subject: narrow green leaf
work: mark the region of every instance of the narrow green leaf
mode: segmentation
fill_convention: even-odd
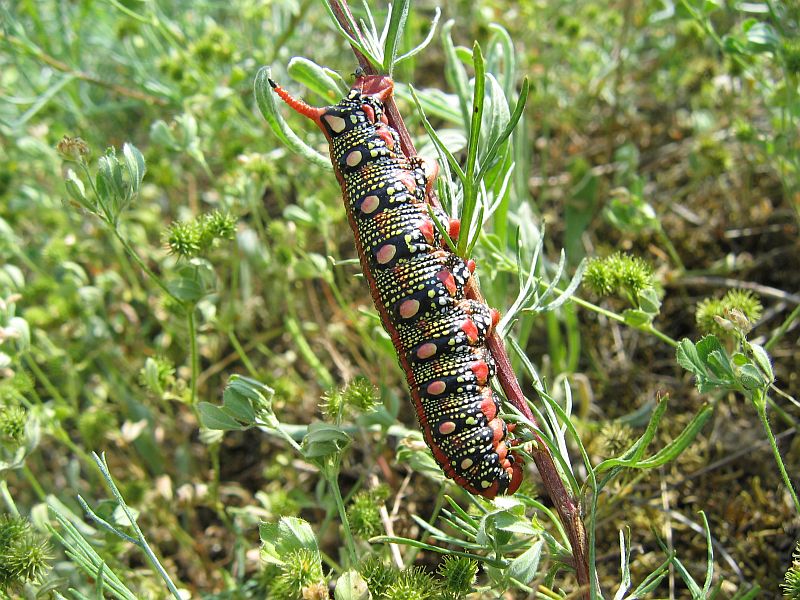
[[[459,100],[464,128],[467,129],[470,117],[469,114],[469,100],[468,79],[464,67],[458,57],[451,37],[450,32],[454,24],[454,20],[450,20],[444,24],[442,31],[441,39],[445,54],[446,61],[445,70],[445,77],[450,87],[454,89]]]
[[[703,598],[708,598],[712,582],[714,567],[714,561],[712,537],[708,521],[704,511],[700,511],[701,516],[706,537],[707,551],[707,558],[706,577],[703,588]]]
[[[500,25],[495,23],[490,23],[489,29],[492,33],[490,40],[490,53],[494,46],[499,46],[502,51],[502,59],[504,68],[502,85],[506,97],[510,98],[513,91],[515,72],[516,74],[516,54],[511,37],[506,29]]]
[[[435,9],[435,13],[428,33],[422,42],[410,51],[396,58],[393,62],[395,66],[419,53],[427,47],[433,39],[441,14],[441,9],[437,6]]]
[[[413,86],[408,86],[421,118],[424,127],[433,141],[438,151],[442,153],[451,167],[455,172],[461,181],[463,186],[465,179],[465,175],[458,162],[453,155],[443,143],[436,133],[426,116],[423,110],[419,99]]]
[[[595,468],[595,473],[598,474],[615,467],[621,466],[628,467],[637,463],[641,458],[647,448],[655,436],[660,422],[664,415],[668,404],[666,397],[659,401],[654,411],[642,436],[627,450],[618,458],[614,458],[603,461]]]
[[[400,42],[403,36],[404,29],[408,16],[410,0],[396,0],[391,6],[383,49],[383,71],[391,75],[392,74]]]
[[[318,65],[312,61],[303,57],[293,57],[290,61],[286,71],[296,81],[306,88],[319,95],[331,104],[338,102],[340,98],[346,95],[348,91],[347,87],[342,85],[344,80],[334,78],[327,69]]]
[[[491,559],[480,555],[443,548],[439,547],[412,539],[393,536],[378,536],[367,540],[371,543],[393,543],[415,547],[434,552],[462,557],[476,560],[487,565],[497,568],[505,568],[509,562],[501,559]]]
[[[483,162],[476,178],[479,182],[485,175],[487,170],[491,168],[491,157],[497,154],[500,145],[508,139],[522,116],[529,92],[529,82],[527,77],[523,79],[520,94],[513,111],[505,127],[499,134],[496,139],[492,141],[486,153],[487,160]]]
[[[579,286],[582,280],[583,275],[588,264],[588,262],[584,257],[578,265],[570,282],[560,295],[554,300],[540,309],[543,312],[551,311],[559,308],[572,297]],[[557,281],[554,277],[553,282]]]
[[[275,100],[276,96],[268,82],[272,71],[267,67],[262,67],[257,73],[254,83],[254,90],[257,103],[262,114],[276,136],[290,149],[321,168],[328,170],[332,170],[330,159],[309,146],[294,133],[280,114]]]
[[[676,459],[689,445],[694,439],[708,420],[712,414],[714,409],[712,405],[705,405],[693,418],[692,420],[674,440],[650,458],[633,465],[632,468],[643,469],[648,469],[664,465]]]
[[[330,5],[327,0],[322,1],[330,17],[333,24],[342,36],[362,53],[376,69],[381,69],[381,61],[372,51],[359,40],[348,34],[339,22]],[[359,31],[358,25],[346,11],[345,16],[347,24],[352,31]]]

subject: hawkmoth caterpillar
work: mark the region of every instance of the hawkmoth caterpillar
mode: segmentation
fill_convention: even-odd
[[[334,170],[340,186],[362,268],[384,327],[390,336],[406,378],[424,437],[442,471],[465,489],[488,498],[516,491],[522,480],[522,460],[512,449],[507,424],[498,416],[499,402],[489,384],[496,366],[485,342],[500,315],[481,302],[465,298],[465,286],[476,265],[450,252],[430,214],[447,227],[449,237],[458,237],[459,221],[449,219],[441,209],[430,207],[426,201],[439,171],[435,161],[402,154],[398,133],[389,125],[383,107],[393,90],[393,81],[387,77],[358,75],[348,95],[332,107],[313,107],[292,96],[270,79],[271,88],[294,110],[316,122],[327,139]]]

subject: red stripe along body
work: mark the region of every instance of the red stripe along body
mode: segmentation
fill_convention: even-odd
[[[294,98],[270,81],[277,94],[298,112],[314,120],[328,139],[332,163],[341,188],[361,265],[384,326],[391,337],[406,378],[426,442],[445,474],[469,491],[492,499],[496,495],[515,492],[522,480],[522,461],[509,447],[508,427],[497,415],[500,403],[488,384],[496,368],[485,339],[497,321],[497,312],[477,301],[465,299],[464,288],[474,267],[443,247],[441,237],[428,212],[426,200],[439,168],[433,162],[402,154],[396,131],[388,126],[383,107],[393,90],[392,80],[381,76],[358,77],[348,96],[332,107],[314,108]],[[440,223],[449,223],[446,215],[439,209],[433,209]],[[450,235],[457,235],[458,222],[450,222]]]

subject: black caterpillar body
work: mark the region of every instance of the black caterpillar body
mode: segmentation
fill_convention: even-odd
[[[437,462],[448,476],[471,492],[490,498],[516,491],[522,480],[522,460],[511,450],[507,424],[498,416],[499,402],[489,385],[496,366],[485,342],[499,314],[482,303],[464,298],[464,288],[475,267],[443,247],[441,237],[429,214],[426,199],[439,169],[434,162],[401,153],[397,132],[388,125],[383,106],[392,93],[392,80],[382,76],[358,77],[348,96],[332,107],[316,108],[292,97],[270,80],[275,92],[295,110],[317,122],[329,142],[332,163],[343,192],[344,201],[363,270],[382,321],[393,342],[406,377],[424,436]],[[458,221],[450,221],[440,209],[433,209],[440,223],[448,223],[451,237],[458,235]]]

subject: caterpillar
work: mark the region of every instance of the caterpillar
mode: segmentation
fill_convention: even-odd
[[[334,106],[312,107],[269,80],[274,92],[294,110],[316,122],[328,141],[332,165],[342,190],[344,202],[362,269],[384,327],[389,333],[408,384],[423,435],[433,455],[445,474],[466,490],[488,498],[516,492],[522,480],[522,460],[510,447],[509,428],[498,415],[499,402],[489,383],[495,372],[495,363],[485,343],[500,314],[481,302],[465,298],[465,286],[476,266],[449,251],[431,217],[426,200],[438,174],[437,162],[402,153],[397,132],[389,124],[383,107],[393,92],[393,80],[383,76],[366,76],[359,72],[349,94]],[[449,237],[457,238],[461,224],[438,208],[431,208],[437,221],[446,225]]]

